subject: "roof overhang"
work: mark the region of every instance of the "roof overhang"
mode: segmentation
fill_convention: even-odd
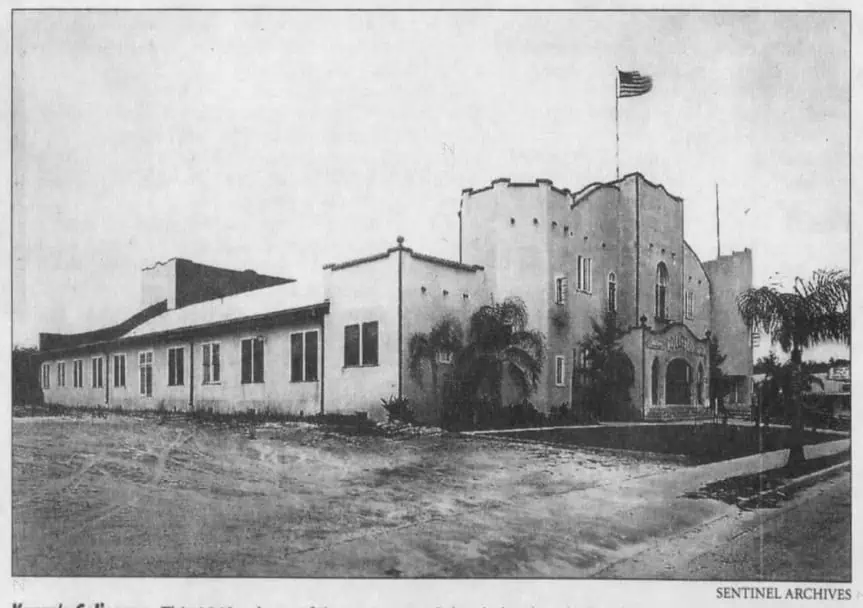
[[[330,312],[329,300],[307,306],[238,318],[217,322],[185,327],[135,336],[125,336],[116,339],[80,345],[76,347],[39,352],[40,359],[51,359],[61,356],[77,354],[98,353],[114,348],[131,347],[144,344],[189,341],[199,338],[215,336],[229,331],[236,332],[254,333],[281,326],[318,321]]]

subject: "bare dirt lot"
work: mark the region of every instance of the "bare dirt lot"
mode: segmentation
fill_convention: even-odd
[[[380,437],[336,435],[309,425],[284,423],[260,426],[252,439],[246,430],[208,427],[177,419],[160,425],[156,420],[111,415],[106,418],[17,418],[13,420],[13,575],[96,576],[580,576],[652,536],[667,534],[732,508],[715,501],[675,500],[676,506],[651,501],[650,478],[675,469],[681,465],[589,451],[453,436],[397,440]],[[619,484],[645,477],[645,488],[622,491]]]

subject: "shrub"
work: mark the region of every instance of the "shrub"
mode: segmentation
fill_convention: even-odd
[[[518,403],[509,406],[508,426],[512,428],[523,426],[539,426],[547,423],[547,416],[538,411],[535,407],[529,400],[526,399]]]
[[[404,397],[391,396],[386,399],[381,399],[382,405],[387,412],[389,421],[397,421],[409,423],[413,423],[415,419],[413,410],[410,408],[408,399]]]

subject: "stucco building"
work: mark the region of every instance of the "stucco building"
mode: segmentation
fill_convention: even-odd
[[[574,193],[545,179],[522,184],[499,178],[484,188],[463,190],[459,212],[458,262],[418,253],[399,239],[394,247],[372,256],[324,266],[320,282],[310,283],[204,266],[185,260],[174,260],[142,270],[142,310],[122,324],[78,335],[41,334],[43,388],[47,402],[143,408],[241,410],[253,408],[299,413],[368,411],[372,417],[384,416],[379,399],[398,394],[410,398],[422,419],[439,420],[441,396],[426,383],[418,384],[407,374],[409,337],[430,328],[445,315],[466,323],[471,313],[484,303],[516,295],[526,302],[532,326],[547,337],[543,382],[530,400],[542,410],[568,401],[579,408],[579,371],[587,356],[578,346],[591,329],[590,320],[612,309],[627,333],[621,342],[633,368],[632,407],[634,417],[671,417],[707,407],[710,332],[716,335],[727,358],[723,366],[736,380],[733,400],[749,403],[752,368],[751,339],[736,309],[735,296],[752,283],[752,255],[749,249],[703,263],[683,238],[684,201],[636,173],[613,182],[592,184]],[[504,390],[505,399],[515,399],[511,390]]]

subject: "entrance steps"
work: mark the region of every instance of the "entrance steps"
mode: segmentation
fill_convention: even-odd
[[[647,413],[644,420],[649,421],[697,420],[712,419],[713,415],[710,406],[676,405],[666,405],[651,408]]]

